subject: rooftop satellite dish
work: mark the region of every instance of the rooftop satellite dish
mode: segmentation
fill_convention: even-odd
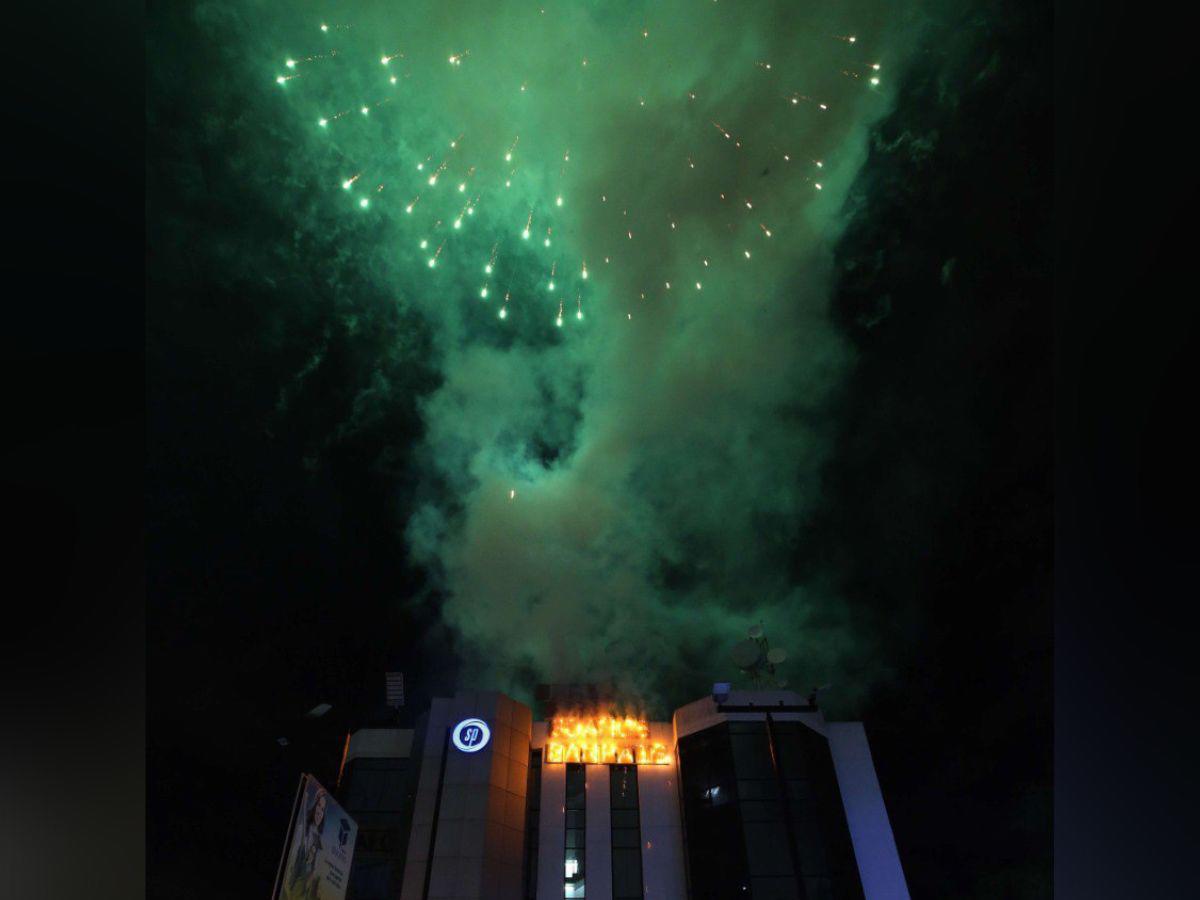
[[[775,665],[782,664],[787,658],[787,653],[784,649],[778,648],[774,648],[769,651],[767,655],[767,660],[770,664]]]
[[[755,669],[761,660],[761,648],[755,640],[744,640],[735,645],[731,654],[733,662],[739,669],[746,670]]]
[[[763,627],[760,623],[751,627],[748,632],[750,639],[757,640],[762,638],[764,633]]]

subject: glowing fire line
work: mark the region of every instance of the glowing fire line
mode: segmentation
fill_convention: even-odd
[[[666,746],[660,741],[651,741],[649,723],[630,717],[600,715],[596,716],[566,716],[553,718],[545,755],[546,763],[571,763],[661,765],[670,764],[672,757]]]

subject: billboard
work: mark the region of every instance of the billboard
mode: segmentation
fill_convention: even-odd
[[[312,776],[305,774],[302,778],[285,847],[281,871],[277,877],[275,900],[345,900],[358,828],[357,824]]]

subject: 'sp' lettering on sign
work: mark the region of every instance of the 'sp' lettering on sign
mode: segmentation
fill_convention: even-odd
[[[461,721],[455,725],[451,733],[451,739],[456,748],[462,752],[471,753],[477,752],[485,747],[490,739],[490,730],[485,722],[477,718],[469,718]]]

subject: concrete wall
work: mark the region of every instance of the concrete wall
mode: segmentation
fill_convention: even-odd
[[[909,894],[862,722],[846,722],[827,724],[830,747],[854,851],[866,900],[909,900]]]
[[[754,705],[763,712],[739,713],[724,713],[718,711],[717,705],[711,696],[690,703],[676,710],[673,717],[674,740],[705,730],[726,721],[761,721],[765,712],[771,711],[775,721],[800,721],[820,734],[826,735],[824,716],[820,711],[783,713],[774,711],[777,706],[804,706],[808,701],[798,693],[787,691],[732,691],[723,706],[729,707]]]
[[[523,833],[531,720],[530,709],[497,692],[463,692],[451,700],[433,700],[425,742],[401,900],[423,900],[427,867],[429,871],[428,900],[520,900]],[[446,744],[450,727],[468,716],[483,719],[492,731],[488,745],[476,753],[464,753]],[[443,753],[445,757],[445,774],[441,788],[441,806],[435,812]]]
[[[683,900],[686,895],[686,881],[680,812],[677,764],[674,757],[673,726],[669,723],[651,723],[651,738],[662,742],[673,751],[670,765],[639,766],[638,773],[643,889],[646,900]]]
[[[565,812],[565,764],[546,764],[543,759],[542,772],[542,789],[540,801],[540,814],[537,898],[554,898],[560,900],[563,896],[564,874]]]

